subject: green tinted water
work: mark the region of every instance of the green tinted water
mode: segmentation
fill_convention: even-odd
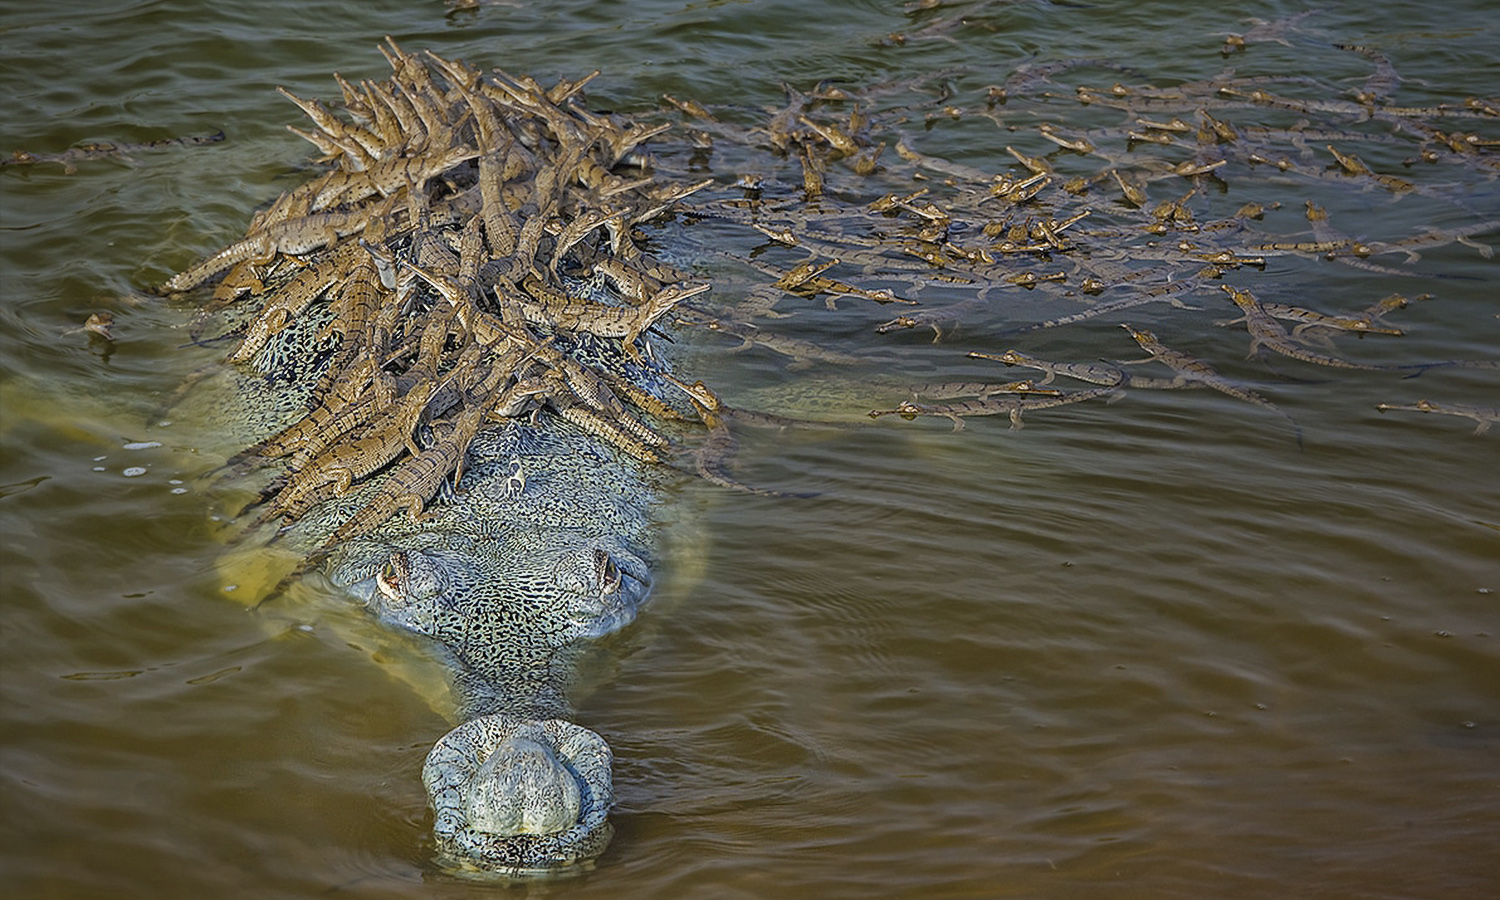
[[[1378,402],[1500,404],[1494,370],[1433,370],[1420,377],[1297,370],[1315,383],[1267,388],[1306,433],[1300,452],[1276,416],[1209,391],[1149,393],[1032,416],[1023,432],[980,419],[955,436],[941,419],[858,431],[747,435],[740,473],[748,482],[821,493],[811,501],[730,495],[692,484],[678,501],[700,530],[696,560],[670,562],[654,606],[619,640],[578,712],[616,751],[617,838],[590,876],[514,889],[528,894],[627,897],[1483,897],[1500,874],[1493,849],[1500,837],[1500,453],[1464,419],[1374,411]],[[1332,4],[1306,23],[1324,36],[1257,45],[1225,62],[1217,36],[1303,7],[1259,2],[1229,15],[1204,4],[974,4],[906,13],[900,3],[487,3],[463,12],[432,2],[4,4],[0,33],[2,151],[225,131],[222,144],[115,160],[0,170],[3,614],[0,878],[13,896],[465,896],[498,892],[435,876],[419,764],[448,723],[408,683],[410,650],[332,602],[250,611],[226,587],[208,501],[195,481],[224,445],[191,421],[150,428],[177,383],[223,351],[183,347],[185,312],[132,296],[242,232],[248,212],[304,177],[305,144],[282,129],[297,118],[274,85],[311,97],[335,93],[329,73],[384,78],[379,38],[551,79],[604,69],[589,95],[594,107],[648,108],[661,92],[759,108],[782,103],[781,82],[874,81],[961,65],[965,84],[999,83],[1021,61],[1100,55],[1130,66],[1122,80],[1164,83],[1213,75],[1228,64],[1358,85],[1369,66],[1325,48],[1329,38],[1382,47],[1406,79],[1396,99],[1411,106],[1498,93],[1497,33],[1480,4]],[[1296,284],[1318,308],[1357,308],[1393,291],[1436,296],[1399,314],[1403,340],[1341,342],[1341,351],[1378,363],[1496,356],[1498,262],[1449,244],[1413,268],[1461,278],[1390,277],[1309,260],[1279,260],[1259,284]],[[993,376],[993,368],[955,364],[964,351],[1010,346],[983,317],[944,345],[914,331],[883,338],[807,309],[808,326],[905,372]],[[1478,179],[1465,215],[1409,197],[1307,194],[1379,234],[1500,216],[1496,183]],[[1039,154],[1046,144],[975,118],[921,132],[921,150],[991,171],[1012,170],[1005,143]],[[1243,356],[1244,334],[1165,307],[1134,317],[1247,378],[1271,377]],[[1060,360],[1126,356],[1114,320],[1033,335],[1024,348]],[[765,354],[732,352],[704,347],[715,382],[742,396],[784,376]],[[100,309],[117,317],[113,343],[69,331]],[[922,38],[921,28],[968,10],[974,22]]]

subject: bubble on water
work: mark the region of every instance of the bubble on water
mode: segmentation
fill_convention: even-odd
[[[183,494],[187,493],[187,489],[183,487],[179,487],[175,488],[172,488],[170,492],[173,494]]]
[[[140,450],[158,448],[162,446],[161,442],[151,441],[145,441],[141,442],[132,442],[124,444],[122,449],[131,450]]]
[[[106,471],[106,468],[102,466],[96,466],[92,467],[92,471],[99,472]]]
[[[122,474],[126,477],[137,477],[143,475],[147,472],[147,469],[143,467],[128,467],[123,470]]]
[[[183,484],[183,481],[179,479],[171,479],[167,482],[172,485],[179,485]]]

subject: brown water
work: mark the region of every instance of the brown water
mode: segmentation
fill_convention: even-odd
[[[170,2],[0,5],[1,149],[58,150],[78,142],[226,132],[223,144],[80,164],[0,170],[3,615],[0,634],[0,890],[12,897],[606,896],[611,897],[1489,897],[1500,878],[1500,456],[1468,420],[1373,409],[1418,400],[1500,406],[1496,371],[1336,372],[1277,366],[1315,382],[1283,382],[1243,356],[1244,333],[1212,325],[1224,310],[1140,312],[1134,324],[1170,323],[1174,339],[1265,391],[1304,428],[1302,451],[1275,415],[1209,391],[1151,392],[1029,416],[1024,431],[977,419],[958,435],[940,420],[746,438],[739,476],[752,483],[820,493],[812,500],[732,495],[694,483],[675,498],[690,551],[663,562],[663,585],[642,620],[618,638],[577,715],[616,751],[617,836],[595,872],[567,881],[510,887],[462,885],[435,874],[419,764],[448,722],[409,685],[411,651],[330,599],[251,610],[228,590],[200,474],[224,447],[192,421],[152,428],[175,385],[223,351],[183,345],[185,312],[131,296],[242,231],[248,212],[300,178],[306,145],[281,129],[296,113],[271,88],[330,96],[329,72],[384,78],[379,37],[549,79],[603,67],[593,106],[648,107],[661,92],[753,107],[780,104],[779,85],[839,76],[861,82],[961,65],[996,83],[1023,60],[1108,55],[1148,81],[1208,77],[1223,68],[1216,34],[1250,27],[1203,4],[998,4],[975,11],[976,24],[898,47],[875,42],[966,9],[904,13],[900,3],[495,3],[447,14],[442,3],[274,2],[247,5]],[[1325,48],[1329,37],[1383,48],[1406,79],[1396,99],[1411,106],[1500,92],[1500,28],[1473,2],[1333,4],[1311,19],[1326,43],[1258,44],[1228,64],[1358,85],[1369,66]],[[1340,342],[1341,351],[1381,364],[1498,355],[1500,261],[1452,244],[1425,254],[1407,278],[1293,258],[1276,262],[1256,285],[1297,285],[1304,305],[1355,309],[1394,291],[1436,295],[1397,314],[1406,338]],[[961,353],[1016,345],[983,317],[949,344],[913,332],[878,338],[856,314],[822,315],[802,310],[808,328],[914,378],[994,375]],[[1467,214],[1412,199],[1290,186],[1383,234],[1500,216],[1496,182],[1475,179]],[[927,131],[922,149],[995,172],[1014,168],[989,122]],[[1028,336],[1026,350],[1060,360],[1127,356],[1113,320]],[[704,366],[736,397],[784,376],[769,357],[706,342]],[[68,332],[96,310],[115,312],[114,342]],[[1302,6],[1255,2],[1239,12],[1274,20]]]

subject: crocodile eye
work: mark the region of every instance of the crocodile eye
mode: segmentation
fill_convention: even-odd
[[[623,577],[620,570],[607,553],[601,550],[595,550],[595,562],[600,596],[606,596],[619,590]]]
[[[401,587],[401,568],[397,565],[399,554],[393,556],[384,563],[377,576],[377,583],[380,590],[388,596],[394,598],[399,596]]]

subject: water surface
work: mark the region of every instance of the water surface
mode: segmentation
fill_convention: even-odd
[[[507,889],[450,882],[434,866],[419,764],[448,721],[410,681],[429,677],[409,647],[328,600],[250,609],[221,565],[215,506],[195,480],[226,448],[201,422],[160,420],[176,385],[223,349],[183,347],[188,314],[142,291],[241,233],[251,211],[306,176],[307,145],[282,129],[298,116],[272,88],[332,97],[331,73],[382,79],[379,39],[551,79],[604,69],[589,95],[595,108],[650,109],[662,92],[757,110],[782,104],[781,86],[834,78],[863,83],[953,67],[962,86],[999,83],[1020,63],[1089,55],[1128,65],[1092,78],[1170,84],[1236,67],[1359,85],[1369,65],[1326,48],[1335,39],[1381,48],[1404,78],[1396,100],[1412,106],[1497,95],[1500,33],[1480,2],[1328,4],[1291,37],[1224,59],[1221,36],[1252,25],[1201,3],[996,3],[906,11],[901,3],[482,3],[470,11],[424,2],[273,1],[247,7],[183,2],[4,4],[0,32],[2,150],[54,151],[87,141],[141,141],[224,130],[222,144],[109,160],[0,170],[0,367],[4,457],[0,464],[3,882],[14,897],[590,896],[627,897],[1484,897],[1500,877],[1500,599],[1500,453],[1467,419],[1374,410],[1377,403],[1500,404],[1496,371],[1334,372],[1244,361],[1244,332],[1215,326],[1228,307],[1145,309],[1136,318],[1264,389],[1304,429],[1300,449],[1277,416],[1211,391],[1150,392],[1028,416],[1025,430],[982,419],[955,435],[944,420],[746,436],[739,476],[751,483],[819,494],[810,500],[734,495],[692,482],[673,500],[685,525],[652,608],[611,646],[577,714],[616,751],[617,836],[594,873]],[[1500,261],[1450,243],[1393,277],[1302,258],[1274,261],[1256,283],[1310,307],[1355,309],[1394,291],[1435,296],[1397,314],[1400,341],[1341,340],[1340,351],[1382,364],[1498,355]],[[999,333],[1005,319],[1062,313],[1020,296],[938,345],[925,333],[872,334],[882,311],[797,309],[810,332],[876,361],[858,377],[994,376],[961,354],[1018,342]],[[1282,225],[1293,231],[1302,193],[1385,235],[1500,217],[1495,180],[1475,179],[1467,208],[1292,184]],[[978,118],[922,130],[922,151],[995,172],[1015,169],[1003,145],[1047,146]],[[704,341],[701,365],[736,399],[799,376],[762,353]],[[1115,319],[1028,336],[1028,352],[1075,361],[1126,355]],[[96,310],[116,315],[112,343],[73,330]],[[1272,20],[1304,10],[1299,3],[1246,3],[1238,14]],[[972,22],[922,37],[924,26],[968,11]]]

